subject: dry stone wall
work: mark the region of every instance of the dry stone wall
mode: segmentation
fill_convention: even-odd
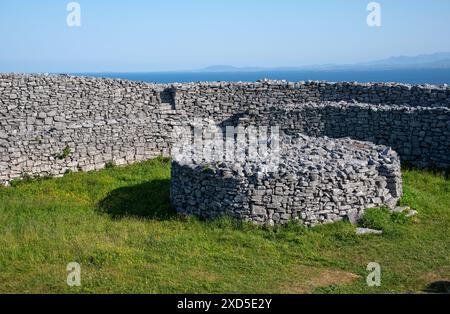
[[[232,125],[238,121],[246,119],[260,123],[277,123],[286,131],[300,131],[312,136],[349,137],[390,146],[399,152],[402,161],[407,161],[414,166],[427,167],[436,166],[446,168],[450,166],[450,88],[446,86],[413,86],[394,84],[375,84],[304,82],[295,83],[283,82],[232,83],[150,84],[120,80],[49,75],[24,75],[0,74],[0,183],[8,184],[11,180],[25,176],[61,175],[68,171],[102,169],[107,163],[126,164],[162,155],[169,156],[173,141],[171,134],[174,126],[182,126],[198,117],[212,119],[222,125]]]
[[[294,136],[284,136],[280,147],[279,166],[276,171],[266,172],[262,160],[250,160],[240,163],[229,161],[214,163],[208,163],[202,160],[176,159],[172,160],[171,203],[178,212],[208,218],[216,218],[222,216],[230,216],[259,224],[273,225],[286,223],[290,220],[298,220],[308,227],[348,219],[355,223],[363,214],[365,209],[384,206],[394,208],[402,194],[402,182],[400,162],[397,154],[388,147],[346,139],[311,138],[304,135],[298,134]]]
[[[109,161],[120,165],[148,159],[162,154],[169,155],[169,142],[170,130],[166,130],[164,122],[170,113],[171,104],[164,103],[165,87],[117,80],[89,79],[61,76],[17,76],[1,75],[0,80],[0,182],[7,183],[11,180],[26,175],[37,176],[52,175],[61,175],[68,171],[86,171],[103,168]]]
[[[316,82],[296,83],[267,81],[255,83],[209,83],[176,85],[175,100],[176,108],[185,112],[189,121],[199,117],[212,119],[224,126],[234,126],[243,120],[249,120],[253,125],[280,126],[284,132],[300,132],[312,136],[327,136],[333,138],[347,137],[389,146],[398,152],[402,161],[416,167],[425,168],[450,168],[450,88],[446,86],[413,86],[397,84],[386,84],[330,83]]]
[[[299,106],[272,107],[269,113],[249,113],[241,114],[231,120],[244,121],[248,124],[277,125],[287,133],[301,133],[316,137],[326,136],[336,138],[348,137],[359,140],[371,142],[382,145],[390,146],[398,152],[403,162],[422,168],[450,168],[450,110],[446,108],[436,108],[410,107],[391,105],[374,105],[340,102],[323,102],[318,104],[314,103],[309,103]],[[239,123],[235,121],[231,123]]]

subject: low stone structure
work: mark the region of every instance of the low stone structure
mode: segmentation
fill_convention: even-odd
[[[109,162],[121,165],[142,161],[161,155],[170,156],[174,141],[171,136],[173,129],[197,118],[213,119],[217,124],[235,126],[235,120],[247,113],[255,124],[278,125],[285,132],[301,132],[314,137],[326,136],[334,138],[346,137],[392,147],[400,156],[402,161],[421,168],[429,167],[450,168],[450,88],[446,86],[392,84],[378,83],[342,83],[265,81],[250,83],[224,83],[150,84],[123,80],[81,77],[62,75],[30,75],[0,74],[0,184],[6,185],[12,180],[27,176],[59,176],[69,171],[85,171],[101,169]]]
[[[299,220],[307,226],[333,222],[348,219],[352,222],[358,220],[367,208],[386,206],[394,208],[402,193],[402,182],[399,156],[388,147],[349,139],[312,138],[305,135],[298,134],[294,136],[284,135],[280,144],[279,165],[277,171],[269,173],[264,170],[263,160],[248,160],[243,163],[229,162],[207,163],[203,161],[176,159],[172,162],[171,200],[175,209],[182,213],[208,218],[213,218],[225,215],[261,224],[275,225],[285,223],[292,219]]]

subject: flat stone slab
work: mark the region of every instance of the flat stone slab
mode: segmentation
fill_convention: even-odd
[[[367,228],[357,228],[356,233],[356,235],[364,235],[371,234],[380,235],[384,232],[380,230],[378,230]]]
[[[419,214],[418,213],[416,210],[410,210],[406,213],[406,217],[413,217]]]
[[[401,206],[397,207],[396,206],[393,210],[392,208],[392,212],[398,213],[402,213],[406,211],[409,211],[410,209],[410,207],[408,206]]]

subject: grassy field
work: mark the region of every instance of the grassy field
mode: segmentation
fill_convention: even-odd
[[[169,207],[170,162],[159,159],[121,168],[111,168],[97,172],[68,174],[64,178],[29,182],[15,182],[14,187],[0,188],[0,293],[285,293],[416,293],[439,291],[439,282],[450,281],[450,181],[442,174],[408,170],[404,172],[404,195],[402,203],[418,210],[419,215],[412,219],[378,210],[371,211],[365,221],[365,225],[383,228],[384,234],[380,236],[355,236],[355,227],[347,223],[341,223],[309,229],[294,224],[273,229],[260,228],[226,219],[208,222],[177,216]],[[381,266],[381,287],[368,287],[365,279],[368,273],[366,267],[369,262],[378,262]],[[68,287],[66,265],[70,262],[81,263],[81,287]]]

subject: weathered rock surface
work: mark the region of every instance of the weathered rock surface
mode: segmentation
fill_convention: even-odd
[[[372,234],[379,235],[383,234],[383,232],[382,230],[378,230],[367,228],[357,228],[356,233],[356,235],[365,235]]]
[[[307,226],[334,222],[346,219],[356,222],[367,208],[386,206],[394,208],[402,193],[402,181],[399,157],[394,151],[384,146],[347,139],[314,138],[299,134],[295,136],[284,136],[280,146],[279,167],[275,172],[266,172],[266,160],[248,160],[244,163],[224,162],[210,164],[200,160],[172,160],[171,202],[177,211],[207,218],[214,218],[225,215],[261,224],[275,225],[285,223],[292,219],[301,221]]]

